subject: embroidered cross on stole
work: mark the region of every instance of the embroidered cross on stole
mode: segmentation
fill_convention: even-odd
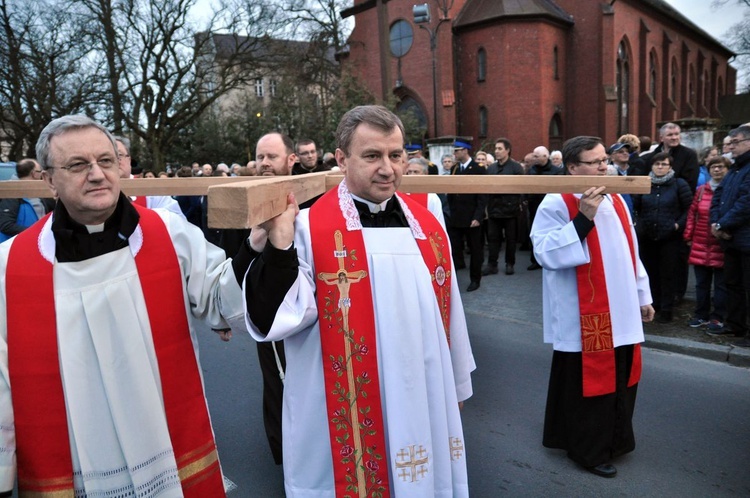
[[[347,220],[342,212],[340,196],[350,196],[343,181],[338,189],[330,190],[311,207],[309,219],[317,284],[317,300],[331,449],[333,461],[336,496],[389,496],[388,461],[379,381],[377,342],[368,259],[359,221]],[[398,196],[410,222],[426,230],[416,240],[429,271],[448,340],[450,317],[450,255],[444,231],[435,217],[415,201]]]
[[[616,388],[615,358],[610,309],[604,267],[597,229],[594,227],[586,237],[590,260],[588,264],[581,265],[576,268],[581,328],[583,375],[583,397],[591,397],[614,393]],[[636,272],[635,254],[634,245],[625,207],[620,195],[610,195],[616,213],[627,240],[631,256],[631,264]],[[629,387],[639,382],[641,370],[641,357],[640,344],[635,344],[633,362],[628,383]],[[579,212],[579,199],[572,194],[561,194],[572,221]]]

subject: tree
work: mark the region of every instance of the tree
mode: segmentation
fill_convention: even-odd
[[[127,129],[134,140],[134,150],[155,169],[162,169],[166,162],[167,151],[175,144],[183,130],[193,124],[220,98],[232,90],[248,83],[253,76],[253,69],[257,63],[257,36],[233,36],[234,46],[228,47],[215,47],[213,34],[217,31],[246,32],[250,35],[272,33],[279,29],[280,21],[272,3],[231,1],[222,2],[201,32],[191,24],[190,11],[196,0],[76,0],[91,22],[89,33],[104,61],[111,100],[109,114],[114,129]],[[139,152],[140,143],[146,146]],[[222,58],[216,57],[222,49]]]
[[[733,25],[724,35],[730,48],[736,53],[736,58],[733,64],[738,70],[738,80],[737,84],[739,92],[750,92],[750,0],[734,0],[737,4],[744,5],[742,20]],[[715,0],[711,5],[715,8],[725,5],[733,0]]]
[[[17,160],[25,156],[35,157],[34,147],[41,131],[51,120],[61,115],[80,112],[91,113],[101,104],[102,95],[97,88],[97,80],[91,76],[99,73],[98,67],[88,59],[89,51],[78,19],[73,10],[57,8],[49,2],[24,2],[0,0],[0,101],[0,128],[4,131],[10,146],[9,158]]]

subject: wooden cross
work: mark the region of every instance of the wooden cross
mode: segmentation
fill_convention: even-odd
[[[154,195],[208,195],[208,223],[211,228],[251,228],[283,212],[286,207],[287,193],[293,192],[298,203],[311,199],[338,185],[343,179],[343,174],[332,172],[322,172],[303,175],[279,177],[230,177],[143,179],[120,179],[122,191],[131,196]],[[605,186],[607,193],[645,194],[650,192],[651,182],[649,176],[586,176],[552,175],[404,175],[399,191],[418,193],[581,193],[591,187]],[[0,182],[0,198],[52,197],[51,192],[43,181],[37,180]]]

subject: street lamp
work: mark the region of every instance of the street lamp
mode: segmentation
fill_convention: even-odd
[[[443,13],[434,29],[428,27],[431,20],[429,5],[428,3],[413,5],[413,20],[420,28],[426,30],[429,36],[432,59],[433,100],[433,138],[438,137],[437,96],[436,63],[436,48],[438,31],[443,22],[448,22],[448,11],[453,4],[453,0],[437,0],[439,9]]]

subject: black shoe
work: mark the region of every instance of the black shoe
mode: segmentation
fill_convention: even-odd
[[[533,263],[527,267],[527,270],[530,271],[537,270],[543,268],[537,263]]]
[[[607,463],[591,467],[586,467],[586,471],[587,470],[592,473],[601,477],[612,478],[616,476],[618,470],[611,464]]]
[[[482,275],[485,276],[496,274],[498,273],[498,269],[497,265],[487,265],[482,271]]]
[[[673,318],[673,314],[672,311],[661,311],[657,316],[655,321],[658,323],[668,323],[672,322]]]
[[[515,273],[514,268],[514,266],[509,264],[506,264],[505,270],[505,274],[508,275],[512,275]]]
[[[467,292],[471,292],[476,290],[480,287],[480,283],[476,281],[472,281],[468,287],[467,288]]]

